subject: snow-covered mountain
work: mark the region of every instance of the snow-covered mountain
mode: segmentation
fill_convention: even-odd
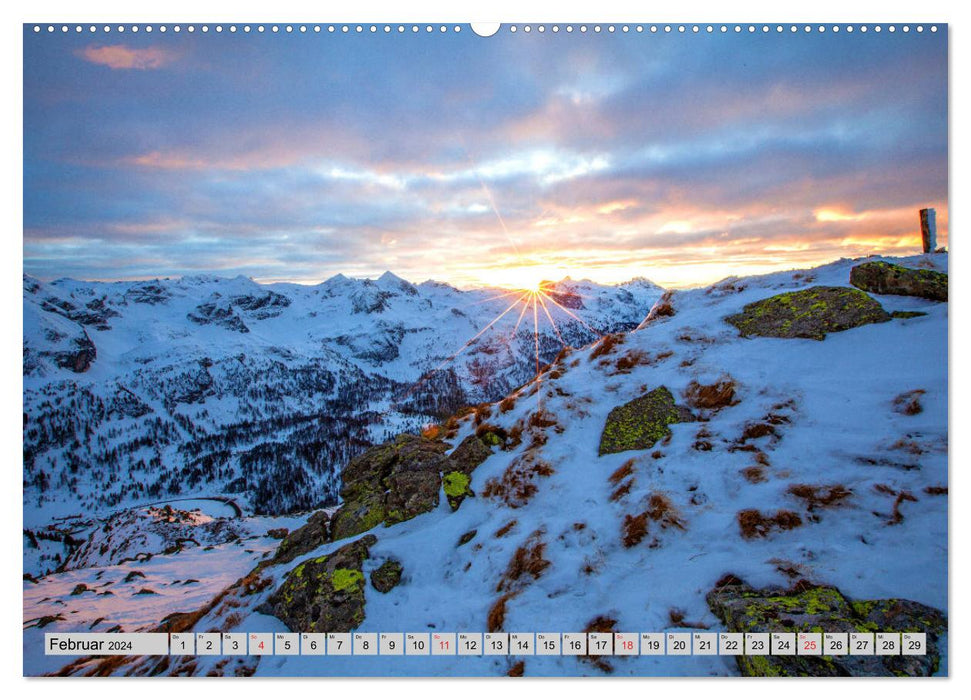
[[[559,355],[544,371],[497,402],[458,412],[421,436],[404,436],[358,455],[343,472],[340,508],[302,518],[231,518],[237,535],[218,541],[210,519],[144,511],[139,517],[172,534],[143,545],[158,553],[136,564],[94,554],[102,541],[127,557],[140,520],[126,516],[93,532],[84,550],[87,566],[24,583],[24,648],[29,672],[224,675],[539,675],[926,674],[947,672],[947,589],[948,309],[945,254],[894,260],[843,260],[815,269],[724,281],[707,288],[667,293],[637,330],[612,334]],[[922,657],[764,657],[764,663],[724,656],[543,657],[193,657],[80,660],[64,668],[38,651],[45,631],[116,630],[275,631],[717,631],[918,629],[927,632],[932,653]],[[165,543],[194,527],[204,528],[209,545],[166,552]],[[131,352],[88,331],[100,354]],[[416,299],[455,294],[443,288],[422,286]],[[341,358],[361,372],[369,360]],[[171,305],[177,300],[180,282],[169,284]],[[236,312],[254,335],[259,324]],[[931,299],[912,295],[911,282]],[[126,580],[133,567],[142,578]]]
[[[663,291],[642,278],[615,287],[567,280],[545,286],[548,308],[539,308],[536,336],[532,314],[517,306],[489,327],[522,294],[496,289],[464,291],[431,281],[416,286],[388,272],[376,280],[352,279],[339,275],[315,286],[288,284],[260,285],[249,279],[205,277],[110,283],[63,280],[47,283],[24,276],[24,498],[27,528],[44,528],[53,517],[107,515],[116,508],[185,496],[230,496],[248,513],[286,513],[336,503],[339,470],[355,455],[372,444],[446,416],[465,405],[497,400],[532,378],[538,363],[549,363],[565,344],[582,346],[604,333],[635,328]],[[38,574],[60,563],[43,555],[29,571]],[[50,557],[65,555],[54,541]],[[85,528],[71,526],[68,530],[81,537]]]

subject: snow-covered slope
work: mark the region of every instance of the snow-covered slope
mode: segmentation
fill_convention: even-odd
[[[579,345],[592,341],[597,333],[635,328],[663,291],[643,279],[610,288],[568,279],[547,288],[562,305],[549,304],[556,330],[542,311],[536,338],[531,317],[517,326],[518,307],[476,337],[518,297],[503,289],[462,290],[430,281],[416,286],[388,272],[376,280],[350,279],[340,275],[314,287],[291,284],[260,285],[246,278],[199,277],[123,283],[24,280],[24,495],[26,527],[45,527],[52,517],[106,515],[116,508],[179,496],[231,495],[247,512],[282,513],[334,503],[339,469],[364,448],[407,429],[415,430],[468,404],[496,400],[534,376],[537,359],[548,363],[565,343]]]
[[[923,312],[828,334],[825,339],[744,337],[724,319],[767,297],[817,286],[847,287],[852,261],[844,260],[813,270],[734,280],[669,295],[668,309],[640,328],[564,354],[549,369],[503,401],[452,422],[451,446],[478,432],[505,436],[471,475],[471,496],[453,513],[444,496],[434,510],[393,526],[373,528],[377,540],[363,564],[365,606],[360,631],[483,631],[497,623],[506,631],[579,631],[610,621],[617,632],[725,627],[709,608],[705,595],[729,572],[756,586],[787,586],[800,579],[835,586],[852,599],[906,598],[947,612],[947,351],[948,305],[912,297],[873,296],[888,311]],[[220,658],[175,660],[165,672],[227,673],[236,667],[260,675],[500,675],[519,659],[484,657],[275,657],[220,662]],[[204,609],[193,630],[287,631],[281,620],[258,611],[298,565],[345,547],[349,540],[325,543],[293,560],[260,568],[258,592],[223,591],[222,604]],[[726,675],[738,672],[731,657],[615,657],[606,665],[580,657],[526,657],[524,674]],[[662,387],[695,419],[683,415],[649,447],[601,455],[601,440],[612,410]],[[39,617],[41,597],[62,599],[69,583],[98,576],[94,568],[25,583],[25,619]],[[394,558],[403,566],[402,582],[387,593],[378,593],[366,579],[385,560]],[[25,658],[34,658],[43,631],[80,629],[77,617],[25,632]],[[934,254],[896,261],[911,267],[947,270],[947,256]],[[115,672],[150,672],[151,666],[136,659]],[[183,553],[154,558],[145,566],[172,566]],[[700,396],[697,387],[722,387],[715,398]],[[764,519],[747,531],[752,510]],[[944,636],[940,672],[948,669]],[[124,629],[148,629],[148,623],[133,622]]]

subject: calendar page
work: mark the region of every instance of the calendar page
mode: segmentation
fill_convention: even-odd
[[[537,23],[101,23],[23,25],[23,672],[24,676],[501,677],[948,676],[948,25],[941,23],[793,24]]]

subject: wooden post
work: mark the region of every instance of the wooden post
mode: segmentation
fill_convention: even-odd
[[[935,209],[931,208],[920,209],[920,218],[923,249],[923,253],[933,253],[936,249],[936,214]]]

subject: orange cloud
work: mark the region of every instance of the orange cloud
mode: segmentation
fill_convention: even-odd
[[[80,57],[89,62],[99,65],[103,65],[112,69],[135,70],[144,70],[159,69],[175,60],[176,56],[172,51],[156,47],[133,48],[123,45],[109,45],[107,46],[88,46],[79,52]]]

